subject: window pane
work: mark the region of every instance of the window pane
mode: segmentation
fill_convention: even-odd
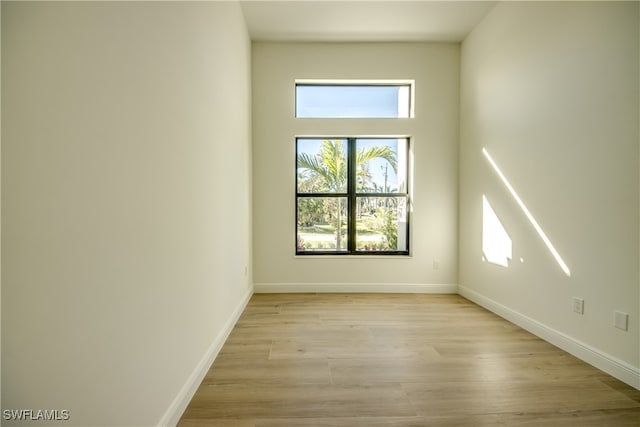
[[[356,211],[356,251],[408,251],[407,226],[407,205],[405,197],[358,197]]]
[[[407,193],[407,138],[399,139],[356,139],[356,157],[357,191],[361,193],[365,192],[372,193]]]
[[[297,193],[346,193],[347,189],[347,140],[343,139],[297,139]]]
[[[347,198],[343,197],[298,197],[297,202],[297,252],[327,251],[347,251],[347,228],[348,224],[347,203]]]
[[[303,118],[408,118],[410,109],[410,84],[394,85],[341,85],[311,84],[296,84],[296,117]]]

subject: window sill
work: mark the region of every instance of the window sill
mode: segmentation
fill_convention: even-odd
[[[409,259],[414,257],[410,254],[388,255],[375,255],[365,254],[355,255],[351,254],[337,255],[328,254],[320,255],[299,255],[297,254],[292,257],[295,259],[343,259],[347,260],[358,259],[367,260],[390,259]]]

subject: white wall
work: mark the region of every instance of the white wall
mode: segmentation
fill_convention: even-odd
[[[460,254],[460,292],[544,334],[589,361],[640,387],[639,230],[639,149],[639,69],[638,4],[601,2],[507,2],[499,4],[463,43],[461,62]],[[514,258],[507,269],[481,261],[482,228],[482,194],[486,194],[513,241]],[[485,146],[572,271],[567,278],[482,155]],[[613,327],[614,309],[629,313],[628,332]],[[584,298],[584,316],[571,312],[573,296]]]
[[[1,310],[2,280],[1,265],[2,267],[2,254],[1,256],[2,250],[0,243],[0,408],[2,407],[2,389],[1,384],[2,372],[1,343]],[[1,107],[0,108],[0,187],[1,189],[1,167],[2,137],[1,124],[2,120]],[[2,40],[2,7],[0,7],[0,63],[2,56],[1,52]],[[2,97],[1,90],[2,85],[1,82],[2,81],[1,74],[1,66],[0,69],[0,101]],[[0,223],[1,225],[1,193],[0,189]],[[0,242],[2,233],[0,228]],[[3,423],[0,421],[0,425]]]
[[[459,44],[372,44],[254,43],[252,61],[253,79],[254,249],[254,279],[257,290],[277,289],[320,290],[354,290],[353,284],[367,283],[378,285],[401,284],[424,285],[457,283],[457,169]],[[412,219],[412,257],[295,257],[295,135],[329,135],[345,135],[410,135],[414,137],[415,172],[414,179],[414,211]],[[294,119],[294,81],[306,79],[415,79],[416,96],[415,118],[406,120],[318,119]],[[432,259],[440,259],[440,269],[432,269]]]
[[[236,3],[200,2],[119,2],[21,3],[2,2],[2,256],[2,385],[3,409],[69,409],[72,425],[125,425],[148,426],[180,416],[165,411],[176,409],[213,345],[250,292],[251,260],[250,44],[241,11]]]

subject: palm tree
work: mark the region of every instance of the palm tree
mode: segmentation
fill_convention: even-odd
[[[347,160],[345,140],[323,140],[319,152],[314,155],[302,152],[298,154],[297,163],[299,176],[305,183],[310,192],[327,193],[347,193]],[[368,161],[378,158],[385,159],[397,174],[397,161],[395,152],[389,146],[375,146],[356,150],[356,177],[358,190],[364,190],[371,178],[370,174],[366,165]],[[338,198],[336,224],[337,231],[336,246],[339,250],[342,245],[342,198]]]
[[[300,153],[298,156],[298,172],[305,181],[309,184],[313,192],[327,192],[344,193],[347,189],[347,160],[345,144],[343,140],[323,140],[321,146],[320,152],[313,156],[307,153]]]
[[[362,183],[358,188],[359,191],[366,189],[367,185],[370,181],[371,177],[367,167],[367,162],[374,159],[379,158],[386,160],[395,172],[397,174],[397,164],[396,153],[387,146],[373,146],[375,147],[362,148],[356,152],[356,171],[358,183]]]

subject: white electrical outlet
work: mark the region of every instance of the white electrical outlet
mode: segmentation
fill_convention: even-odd
[[[433,259],[433,270],[438,270],[440,267],[440,260],[438,259]]]
[[[573,311],[576,313],[580,314],[584,314],[584,300],[580,298],[576,297],[573,297]]]
[[[623,312],[617,311],[615,311],[614,322],[614,326],[619,329],[626,331],[628,330],[628,314]]]

